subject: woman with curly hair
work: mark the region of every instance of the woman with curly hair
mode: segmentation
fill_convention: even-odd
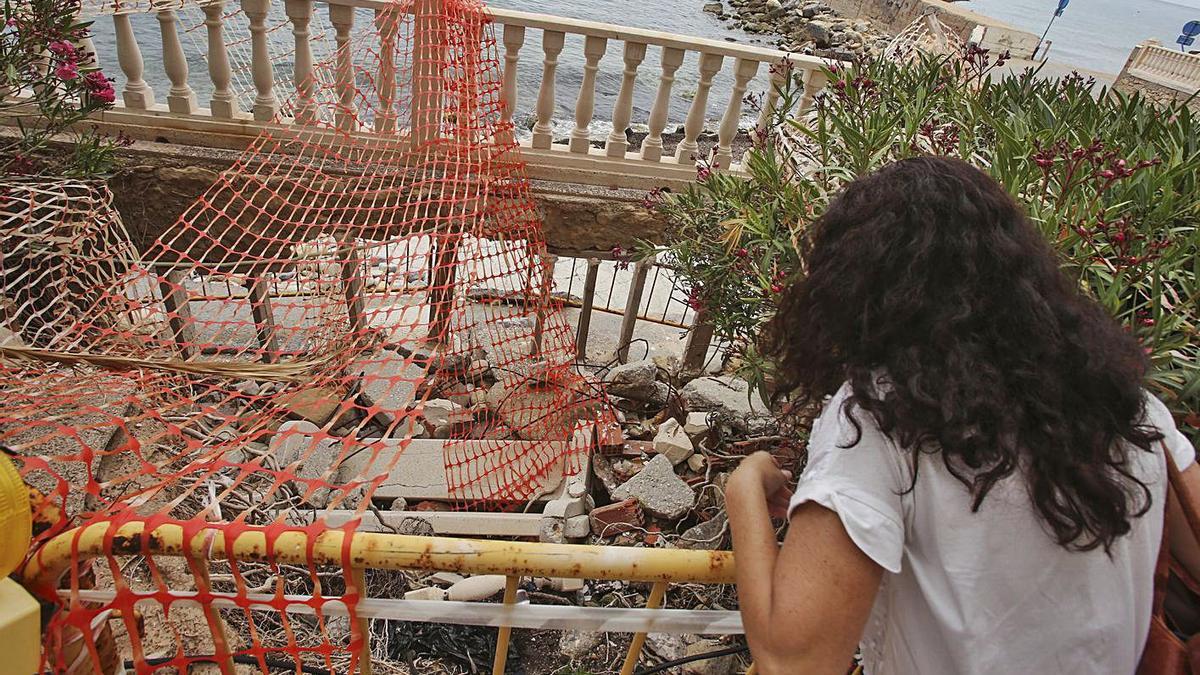
[[[764,350],[778,362],[777,383],[801,402],[826,402],[810,436],[807,465],[795,488],[766,452],[748,457],[728,481],[727,498],[737,562],[738,592],[747,639],[761,674],[844,673],[857,645],[867,674],[1134,673],[1140,660],[1150,621],[1154,567],[1163,532],[1167,448],[1188,485],[1200,488],[1194,450],[1162,403],[1141,388],[1147,362],[1138,343],[1060,271],[1055,254],[1010,195],[985,173],[959,160],[927,157],[900,161],[849,185],[813,228],[807,274],[785,291],[778,313],[763,335]],[[1173,528],[1172,550],[1186,561],[1200,559],[1194,538]],[[777,542],[770,515],[788,515],[791,524],[782,546]]]

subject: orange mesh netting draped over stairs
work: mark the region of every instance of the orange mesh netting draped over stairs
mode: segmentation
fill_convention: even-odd
[[[102,186],[84,182],[9,181],[2,186],[0,247],[6,336],[0,349],[0,440],[42,499],[34,549],[69,527],[104,525],[106,557],[71,568],[47,633],[47,666],[58,670],[106,660],[104,636],[112,634],[139,672],[174,672],[232,654],[264,668],[273,659],[343,672],[355,666],[364,637],[352,609],[358,590],[336,569],[309,558],[308,566],[217,559],[201,569],[195,561],[133,555],[145,548],[114,535],[121,525],[182,525],[185,541],[211,527],[228,541],[258,530],[269,544],[289,531],[355,530],[394,493],[412,494],[456,508],[522,509],[578,470],[592,444],[591,426],[611,416],[597,387],[574,370],[574,337],[554,304],[539,220],[509,123],[502,122],[499,63],[487,11],[473,0],[410,1],[355,11],[354,29],[318,58],[274,122],[147,252],[134,250]],[[249,597],[280,609],[285,594],[345,600],[352,613],[346,622],[253,609]],[[223,593],[233,599],[219,610],[172,604],[168,588]],[[80,599],[88,588],[111,590],[103,601]]]

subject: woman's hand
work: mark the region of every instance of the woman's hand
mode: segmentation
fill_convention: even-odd
[[[767,499],[768,511],[772,517],[787,518],[792,493],[791,482],[792,476],[790,472],[781,470],[772,455],[764,451],[760,451],[747,456],[732,474],[727,485],[727,491],[740,492],[747,487],[760,487]]]

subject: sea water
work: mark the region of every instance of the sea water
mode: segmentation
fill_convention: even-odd
[[[1063,15],[1055,19],[1046,38],[1053,42],[1050,52],[1050,59],[1090,70],[1114,74],[1120,71],[1133,47],[1141,41],[1154,38],[1171,48],[1178,48],[1175,41],[1185,23],[1193,20],[1200,21],[1200,0],[1071,0]],[[1057,7],[1057,0],[970,0],[965,6],[981,14],[999,19],[1013,26],[1041,35]],[[1190,49],[1200,49],[1199,39]]]

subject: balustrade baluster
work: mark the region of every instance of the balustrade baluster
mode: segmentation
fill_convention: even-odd
[[[584,50],[585,60],[584,73],[579,94],[576,102],[575,119],[575,127],[571,133],[569,148],[570,152],[587,154],[590,150],[590,135],[588,127],[593,117],[596,75],[599,62],[606,50],[607,38],[594,36],[586,36]]]
[[[805,75],[803,93],[799,108],[799,112],[805,112],[811,108],[815,100],[816,95],[825,87],[828,81],[827,76],[823,70],[816,68],[809,68]]]
[[[685,134],[677,149],[676,158],[678,163],[694,163],[698,148],[697,140],[703,128],[707,111],[707,100],[713,78],[720,69],[723,59],[720,54],[701,54],[699,66],[700,78],[695,96],[692,102],[685,124]]]
[[[335,31],[335,46],[336,69],[335,90],[337,101],[335,117],[336,128],[343,130],[354,130],[357,125],[357,121],[353,111],[355,88],[352,58],[350,43],[350,33],[353,23],[354,8],[349,6],[329,4],[330,21]]]
[[[270,121],[274,119],[278,110],[278,102],[273,92],[274,75],[272,62],[268,47],[266,20],[270,6],[270,0],[241,0],[242,8],[249,20],[252,48],[251,66],[252,70],[252,77],[256,91],[253,108],[254,119],[258,121]]]
[[[545,30],[543,34],[543,49],[544,55],[542,80],[537,101],[537,119],[533,129],[532,148],[550,149],[552,141],[552,126],[555,109],[555,78],[558,57],[563,48],[565,37],[564,32]]]
[[[519,59],[519,52],[524,43],[525,35],[525,26],[506,24],[503,29],[504,59],[504,67],[502,85],[502,100],[504,104],[501,113],[501,132],[505,136],[501,139],[502,143],[511,142],[513,130],[511,125],[517,102],[517,70]]]
[[[760,133],[766,130],[770,124],[780,98],[780,91],[786,83],[786,79],[791,71],[781,66],[773,66],[770,70],[769,82],[761,103],[761,108],[756,128]]]
[[[735,80],[731,96],[718,130],[718,146],[714,161],[723,169],[728,169],[732,163],[732,143],[737,133],[743,102],[743,98],[749,82],[755,75],[759,65],[757,61],[740,58],[736,60],[734,74]]]
[[[302,125],[310,125],[314,122],[316,109],[313,99],[314,85],[313,60],[309,27],[313,14],[313,0],[285,0],[285,11],[293,27],[294,51],[294,84],[297,94],[294,117],[296,123]]]
[[[676,72],[681,65],[685,54],[683,49],[664,47],[661,56],[661,74],[658,88],[648,121],[649,132],[642,144],[641,155],[644,160],[658,162],[662,156],[662,134],[667,123],[670,104],[670,96]]]
[[[168,109],[174,113],[193,114],[197,107],[195,94],[188,83],[189,71],[185,54],[179,39],[176,26],[177,20],[176,12],[172,9],[162,9],[157,12],[162,40],[163,56],[165,70],[171,84],[167,98]]]
[[[632,114],[633,91],[636,81],[637,69],[644,59],[646,51],[646,43],[626,42],[623,55],[624,65],[622,83],[613,109],[612,128],[606,144],[606,154],[610,157],[624,157],[627,150],[628,144],[625,132],[629,125]]]
[[[398,11],[394,8],[375,9],[375,24],[380,36],[380,55],[378,77],[379,106],[374,119],[374,130],[379,133],[393,133],[396,128],[397,115],[395,110],[396,86],[395,52],[396,40],[399,31],[400,17]]]
[[[445,105],[443,101],[442,88],[443,75],[441,69],[444,59],[444,52],[449,41],[442,0],[417,0],[414,4],[413,48],[411,124],[411,142],[414,147],[426,144],[440,136]]]
[[[207,28],[208,62],[209,73],[214,89],[209,105],[212,116],[218,118],[229,119],[234,117],[237,111],[236,98],[230,86],[232,77],[223,31],[224,2],[213,2],[202,7],[205,17],[204,22]]]
[[[155,98],[152,88],[143,80],[144,68],[143,58],[132,27],[129,14],[117,13],[113,17],[118,62],[126,80],[122,95],[125,107],[132,109],[146,109],[155,105]]]
[[[89,29],[83,38],[73,43],[81,55],[79,66],[100,68],[99,56],[97,52]]]

